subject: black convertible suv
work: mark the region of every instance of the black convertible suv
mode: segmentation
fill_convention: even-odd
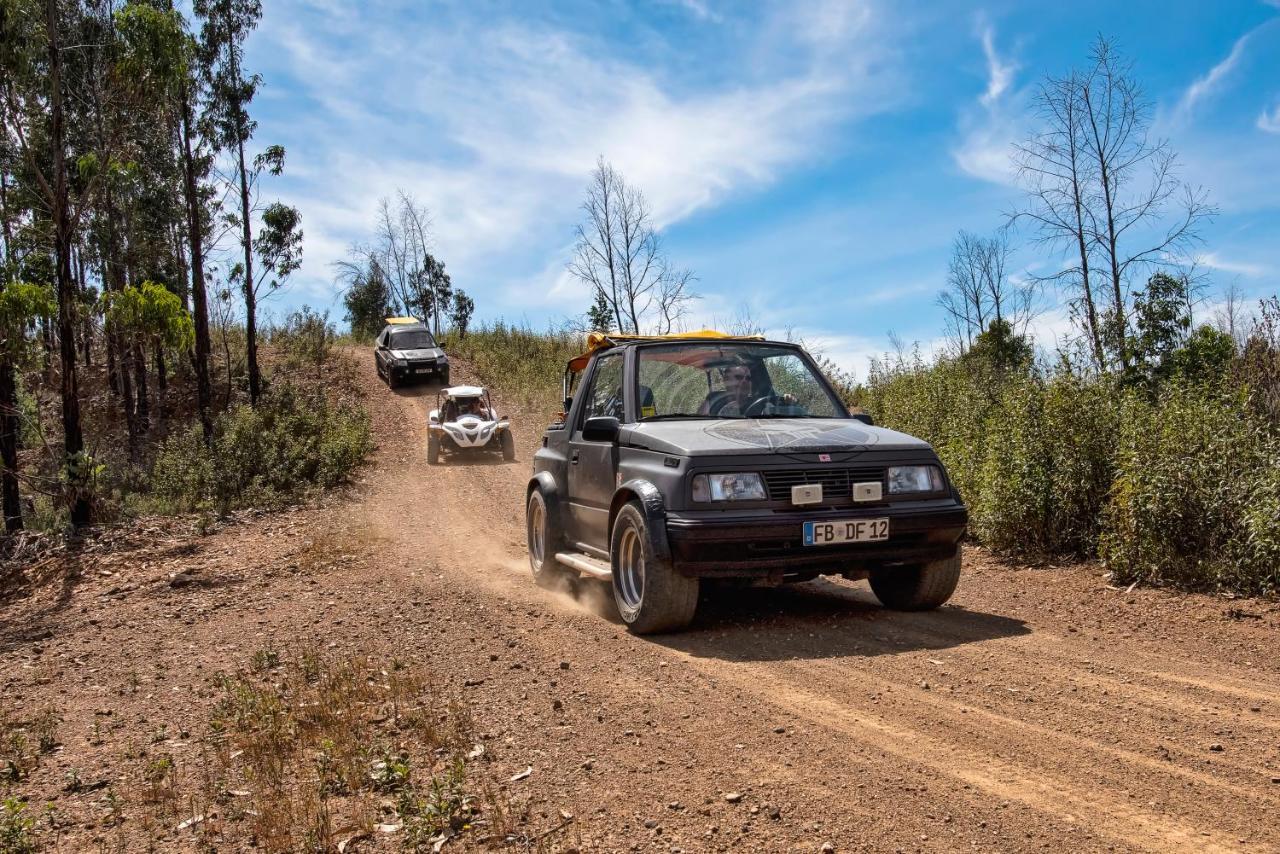
[[[528,487],[526,524],[531,567],[538,584],[552,586],[574,572],[610,581],[621,617],[633,633],[681,630],[694,617],[701,579],[736,579],[760,585],[809,580],[823,573],[868,580],[875,595],[888,607],[907,610],[936,609],[952,595],[960,574],[959,544],[969,514],[930,445],[916,438],[872,425],[867,415],[851,415],[809,356],[796,344],[702,332],[658,337],[590,335],[587,353],[571,361],[565,373],[565,413],[545,431]]]

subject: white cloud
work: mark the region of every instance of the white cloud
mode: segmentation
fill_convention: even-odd
[[[988,88],[979,101],[985,106],[991,106],[995,104],[1009,87],[1017,68],[1016,64],[1001,59],[996,52],[994,45],[994,29],[988,25],[982,29],[981,39],[988,70]]]
[[[602,154],[648,197],[659,225],[669,225],[746,188],[765,186],[824,144],[837,126],[882,108],[892,99],[895,82],[869,5],[830,2],[798,12],[784,6],[771,37],[790,41],[782,68],[762,62],[736,84],[686,86],[610,45],[535,21],[507,22],[466,16],[436,24],[407,26],[400,20],[374,14],[359,46],[305,8],[275,6],[260,32],[258,47],[298,80],[301,91],[288,93],[297,106],[272,98],[271,108],[286,113],[276,129],[267,115],[258,136],[273,142],[281,132],[292,135],[287,201],[303,209],[307,240],[305,275],[329,278],[330,266],[353,240],[368,239],[377,199],[403,188],[432,210],[436,248],[453,270],[506,305],[554,305],[582,299],[567,290],[562,275],[568,241],[589,172]],[[423,51],[424,36],[432,36],[433,49]],[[538,273],[511,276],[520,267]]]
[[[1016,183],[1016,169],[1011,158],[1013,144],[1025,135],[1023,99],[1011,90],[1018,67],[1014,61],[1000,56],[996,48],[994,28],[988,24],[982,26],[979,36],[986,62],[987,86],[975,105],[963,110],[960,119],[961,140],[952,150],[952,158],[960,169],[971,176],[997,184],[1010,186]]]
[[[1280,134],[1280,103],[1278,103],[1269,111],[1265,109],[1259,114],[1256,124],[1259,129],[1265,132],[1273,134]],[[1280,4],[1280,0],[1276,1]]]
[[[1248,277],[1260,277],[1268,274],[1269,268],[1260,264],[1241,261],[1237,261],[1221,258],[1218,253],[1210,252],[1197,254],[1194,260],[1197,265],[1213,270],[1241,275]]]
[[[1193,82],[1184,92],[1175,109],[1175,117],[1184,121],[1190,117],[1197,103],[1211,96],[1218,89],[1239,63],[1248,40],[1258,28],[1254,28],[1237,39],[1226,57],[1215,65],[1204,75]]]

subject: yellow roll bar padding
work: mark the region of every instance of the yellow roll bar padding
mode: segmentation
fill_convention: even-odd
[[[576,374],[584,369],[595,352],[613,347],[631,341],[660,341],[665,340],[714,339],[745,340],[757,341],[764,340],[763,335],[734,335],[708,329],[689,332],[673,333],[662,335],[629,335],[595,332],[587,333],[586,352],[569,360],[568,369]]]
[[[423,322],[416,317],[389,317],[385,318],[385,322],[390,325],[397,325],[418,324]]]

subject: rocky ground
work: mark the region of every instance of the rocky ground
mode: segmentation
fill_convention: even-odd
[[[265,841],[244,831],[229,788],[220,806],[200,796],[210,760],[212,710],[229,689],[217,673],[259,673],[266,684],[285,682],[276,659],[309,650],[337,661],[386,661],[421,672],[435,693],[471,711],[466,736],[475,783],[489,792],[475,827],[439,845],[592,851],[1095,851],[1280,851],[1280,604],[1112,587],[1097,565],[1031,568],[1000,563],[979,549],[967,549],[961,586],[951,604],[932,614],[899,614],[880,609],[863,582],[818,581],[783,590],[716,591],[705,596],[693,629],[677,636],[637,639],[608,617],[608,591],[586,586],[577,599],[536,589],[524,557],[523,496],[542,415],[514,411],[519,460],[426,465],[425,416],[435,400],[431,388],[385,389],[362,354],[359,362],[380,451],[350,493],[286,513],[239,517],[197,536],[190,521],[155,522],[104,532],[73,553],[55,552],[27,567],[31,589],[0,602],[0,714],[11,754],[27,757],[0,787],[27,800],[28,837],[48,850],[242,850]],[[398,849],[407,832],[375,797],[363,819],[326,819],[346,851]]]

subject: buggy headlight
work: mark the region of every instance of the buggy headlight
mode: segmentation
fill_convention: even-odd
[[[936,466],[930,465],[920,465],[916,466],[897,466],[888,468],[889,494],[931,492],[938,492],[943,490],[943,483],[940,469]]]
[[[694,477],[692,483],[692,493],[694,501],[740,501],[763,500],[767,497],[761,477],[758,473],[731,473],[729,474],[701,474]]]

